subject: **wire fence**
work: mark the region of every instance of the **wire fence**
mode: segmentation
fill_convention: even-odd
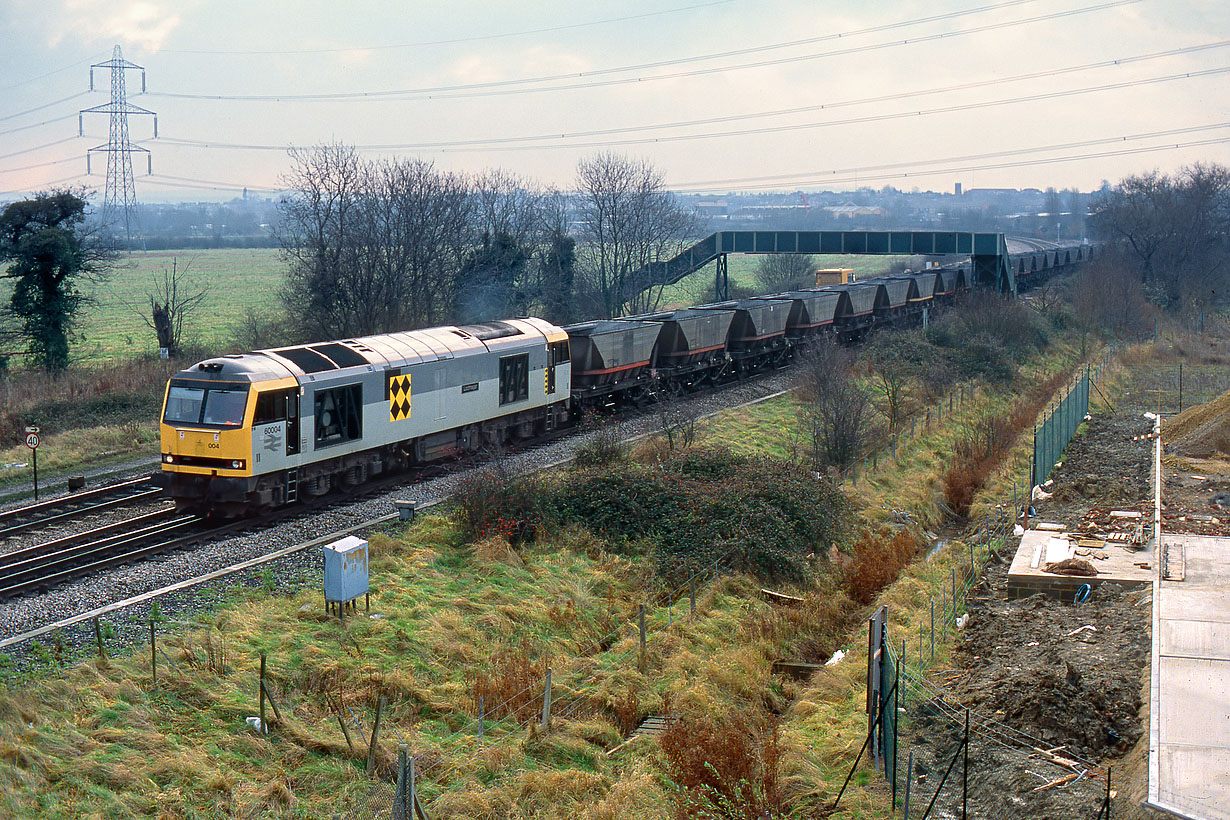
[[[838,473],[838,483],[844,485],[847,480],[856,486],[860,475],[865,476],[878,468],[878,461],[896,457],[898,447],[906,440],[910,440],[937,425],[941,425],[945,419],[960,411],[975,394],[976,386],[971,383],[963,383],[922,411],[912,414],[906,419],[900,420],[895,430],[891,431],[887,442],[870,450]]]

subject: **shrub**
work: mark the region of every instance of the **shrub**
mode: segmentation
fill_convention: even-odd
[[[721,449],[679,453],[667,458],[657,471],[630,465],[621,470],[581,473],[559,489],[552,502],[560,522],[581,524],[603,539],[611,552],[626,553],[643,542],[653,544],[659,574],[676,582],[720,559],[727,566],[754,573],[762,578],[800,580],[808,573],[807,555],[842,538],[849,515],[847,502],[830,482],[794,465],[772,459],[746,458]]]
[[[477,674],[474,686],[473,699],[476,711],[481,699],[485,717],[489,719],[498,719],[510,715],[519,720],[528,719],[540,706],[542,695],[542,687],[548,663],[546,657],[532,658],[535,653],[528,640],[523,638],[519,645],[496,650],[491,656],[491,670]]]
[[[610,465],[626,460],[627,451],[621,439],[616,425],[603,417],[592,414],[583,421],[583,427],[590,431],[586,438],[574,450],[574,461],[578,467],[593,467]]]
[[[660,736],[660,743],[675,790],[676,816],[682,820],[694,818],[773,818],[785,816],[781,801],[780,778],[781,749],[777,727],[757,725],[745,712],[731,710],[724,714],[698,714],[686,716],[675,722]]]
[[[466,542],[493,537],[504,537],[514,548],[533,541],[542,526],[545,508],[543,499],[546,491],[543,480],[535,475],[510,475],[503,462],[498,461],[482,469],[474,471],[462,478],[454,495],[461,533]]]
[[[557,492],[553,502],[557,516],[561,521],[581,523],[592,532],[604,538],[615,552],[627,551],[629,543],[635,540],[660,535],[670,529],[670,522],[678,518],[686,508],[685,496],[674,486],[647,470],[630,465],[618,471],[591,472],[578,474]]]
[[[872,602],[881,589],[895,581],[901,570],[912,561],[919,548],[919,540],[907,530],[901,529],[895,532],[888,530],[873,534],[864,534],[855,544],[844,572],[845,584],[851,598],[859,604],[867,604]]]
[[[726,448],[704,448],[686,452],[671,459],[663,465],[664,469],[688,478],[705,479],[718,479],[731,477],[745,460]]]

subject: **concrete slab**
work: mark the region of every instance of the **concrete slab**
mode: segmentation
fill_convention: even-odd
[[[1096,550],[1108,556],[1102,559],[1077,554],[1076,538],[1089,539],[1089,534],[1073,534],[1070,540],[1065,533],[1031,529],[1023,535],[1008,572],[1008,596],[1014,598],[1025,597],[1042,592],[1052,597],[1069,598],[1086,582],[1095,587],[1102,583],[1113,582],[1125,588],[1137,588],[1150,585],[1154,578],[1154,551],[1151,546],[1141,550],[1130,550],[1121,545],[1108,543]],[[1097,577],[1067,576],[1044,572],[1043,567],[1050,562],[1056,562],[1071,557],[1087,560],[1099,573]],[[1149,564],[1149,569],[1136,566],[1137,562]]]
[[[1182,582],[1155,578],[1152,684],[1151,688],[1149,805],[1182,817],[1198,820],[1230,820],[1230,593],[1230,538],[1186,535],[1163,535],[1164,546],[1181,545],[1186,556],[1186,572]]]

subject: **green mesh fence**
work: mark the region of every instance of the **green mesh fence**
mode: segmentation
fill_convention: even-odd
[[[1063,398],[1051,407],[1043,421],[1035,427],[1033,457],[1033,484],[1038,485],[1044,482],[1075,432],[1089,412],[1090,372],[1087,366],[1072,382]]]

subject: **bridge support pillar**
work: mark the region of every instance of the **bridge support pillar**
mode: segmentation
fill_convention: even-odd
[[[729,287],[727,261],[727,254],[723,253],[717,256],[716,261],[715,286],[715,301],[721,302],[729,299]]]

